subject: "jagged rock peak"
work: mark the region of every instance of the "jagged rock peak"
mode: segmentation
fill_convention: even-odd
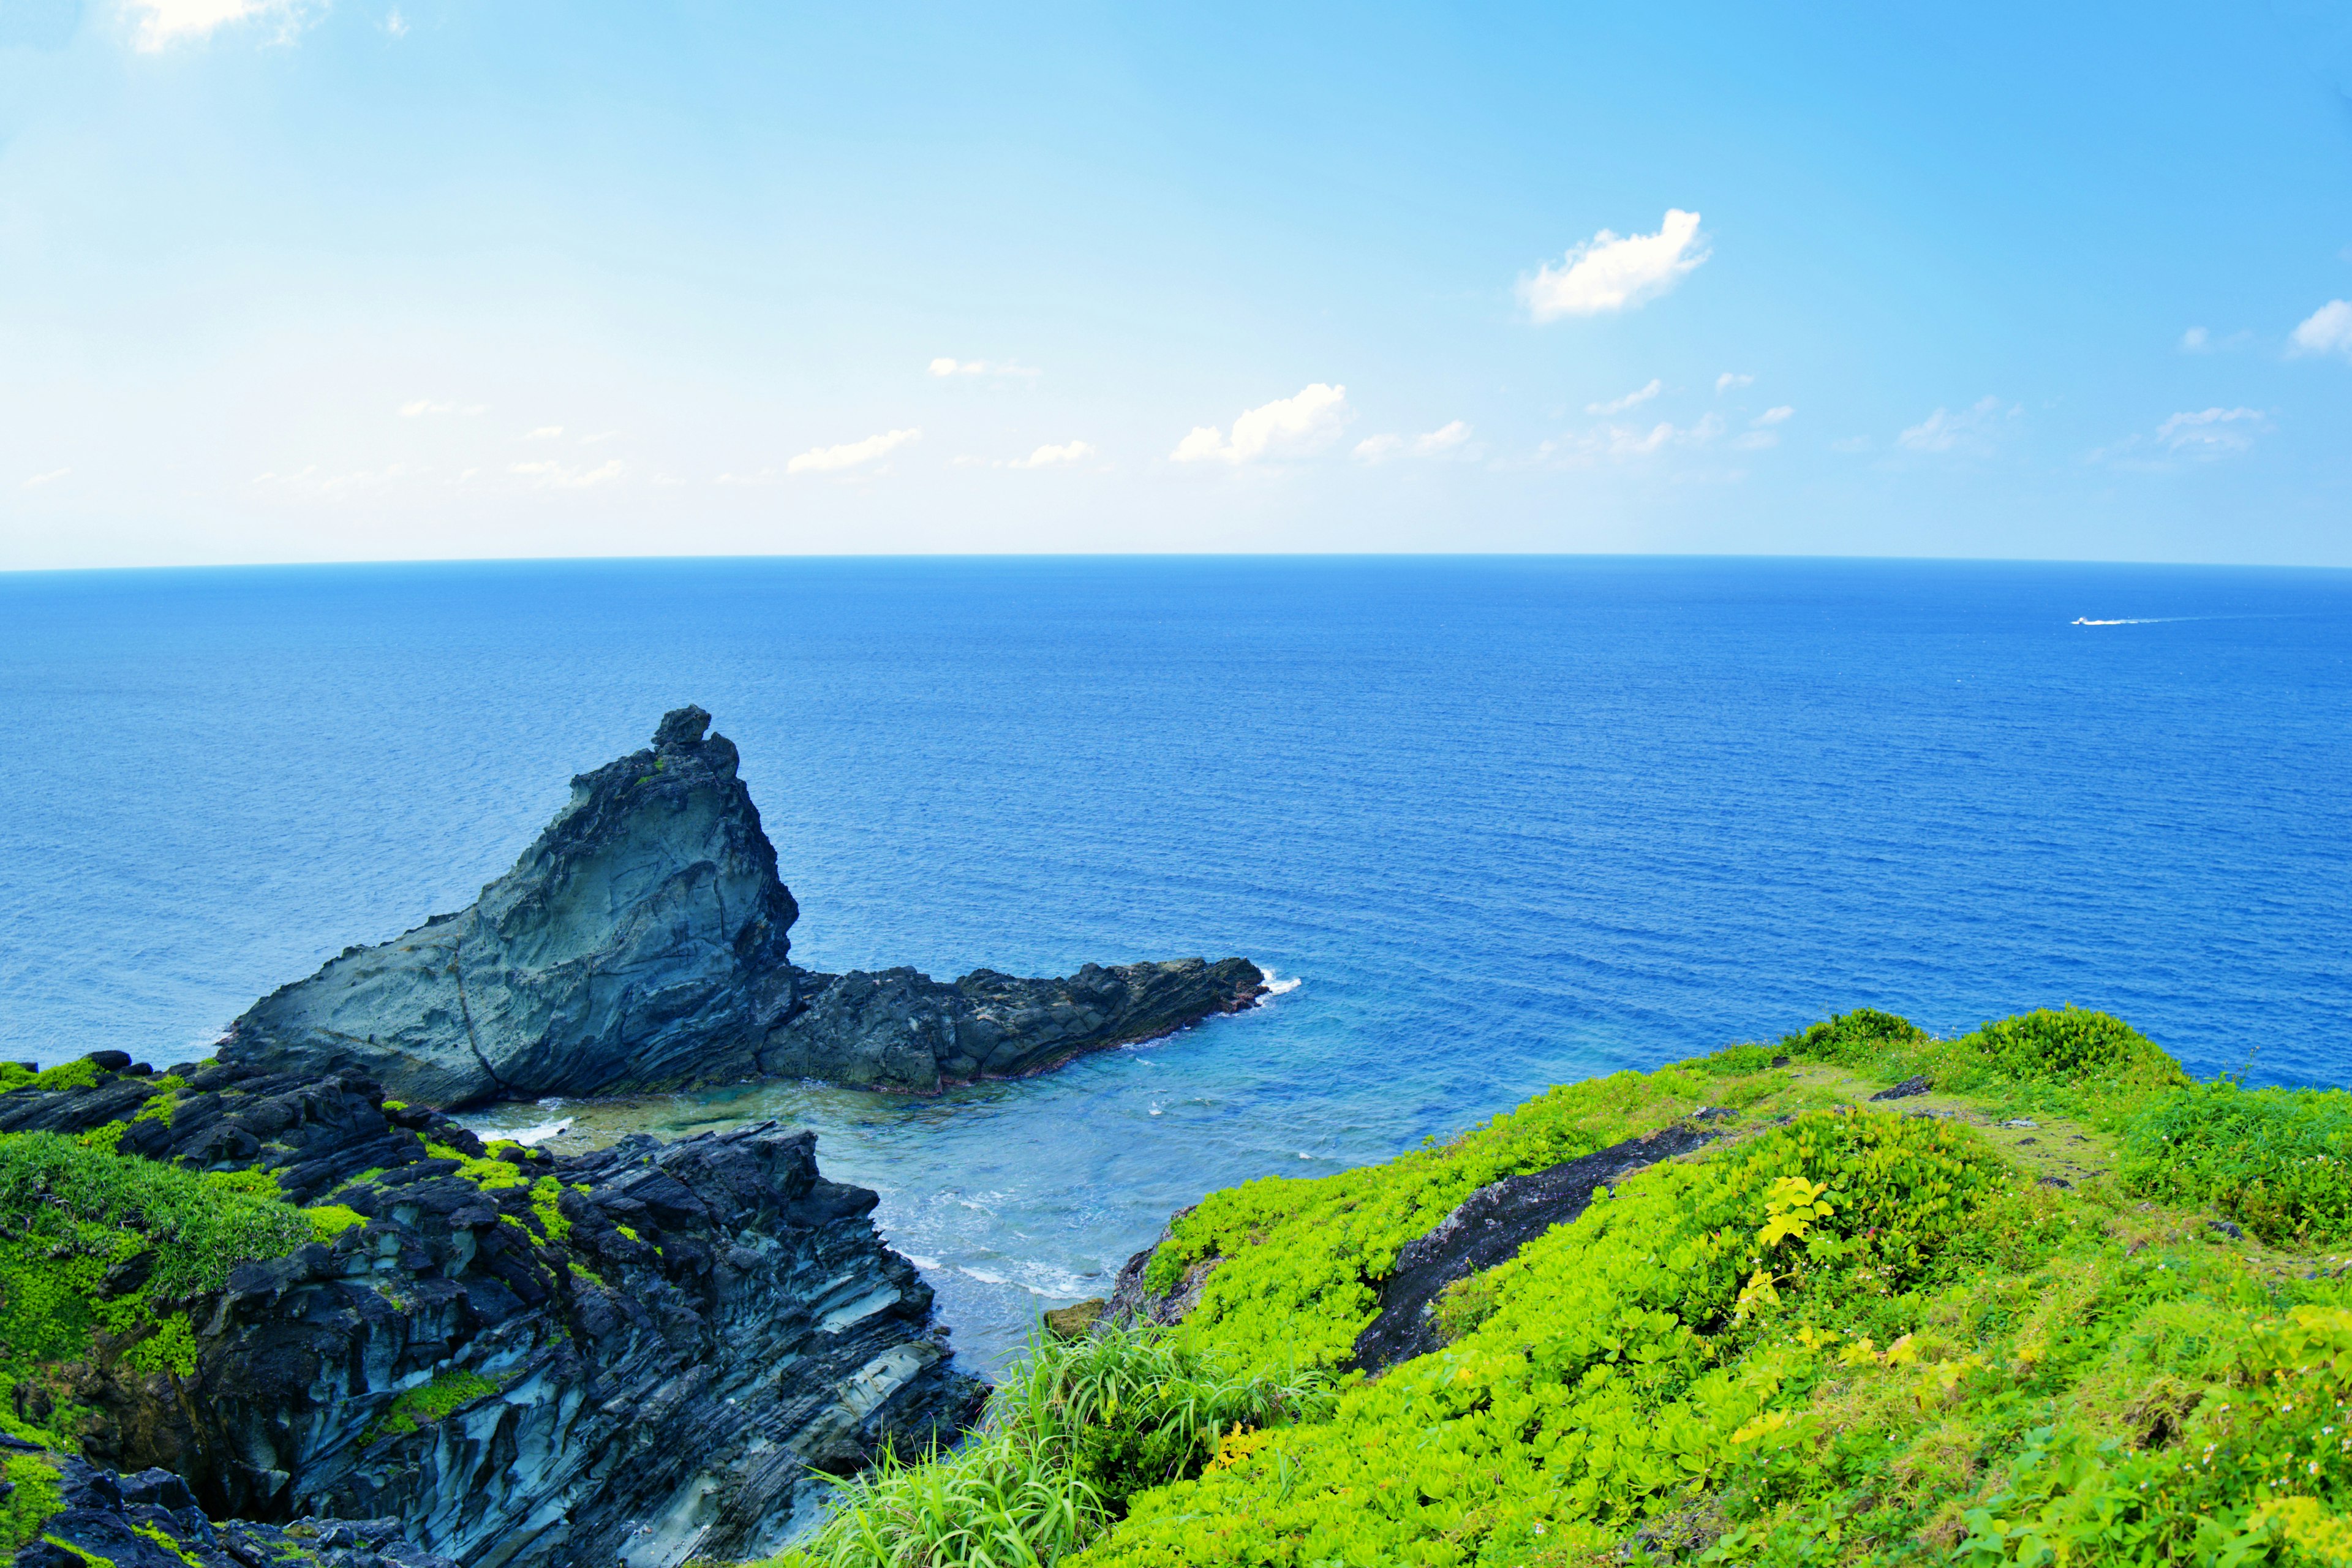
[[[315,1073],[358,1067],[409,1095],[453,1106],[509,1095],[605,1092],[668,1086],[702,1075],[716,1059],[745,1061],[768,1027],[793,1009],[789,929],[799,914],[748,791],[737,776],[739,752],[698,706],[666,714],[650,746],[572,779],[572,797],[507,874],[486,886],[477,902],[379,946],[350,949],[309,979],[280,988],[236,1020],[221,1048],[224,1058]]]

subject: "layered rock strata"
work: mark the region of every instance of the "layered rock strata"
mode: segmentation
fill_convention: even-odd
[[[184,1088],[129,1072],[100,1072],[95,1088],[0,1096],[0,1131],[91,1132],[120,1122],[116,1152],[207,1169],[270,1172],[290,1203],[336,1206],[358,1217],[331,1240],[234,1268],[223,1291],[188,1306],[198,1343],[190,1374],[135,1373],[114,1341],[70,1373],[71,1400],[98,1413],[83,1441],[89,1460],[129,1472],[157,1467],[178,1474],[212,1515],[261,1521],[401,1519],[414,1543],[476,1568],[589,1563],[670,1568],[692,1555],[740,1559],[772,1550],[813,1505],[812,1471],[854,1471],[887,1441],[908,1453],[961,1430],[983,1391],[954,1368],[926,1287],[869,1223],[877,1194],[820,1175],[811,1135],[766,1125],[663,1144],[641,1136],[598,1153],[562,1158],[506,1143],[493,1150],[436,1111],[403,1105],[355,1074],[311,1079],[216,1062],[174,1070]]]
[[[804,1076],[876,1089],[933,1093],[949,1084],[1036,1072],[1087,1051],[1152,1037],[1255,1003],[1265,976],[1241,958],[1084,968],[1066,979],[1021,979],[982,968],[949,984],[907,968],[830,976],[792,965],[788,933],[799,912],[739,770],[739,752],[698,707],[665,715],[650,746],[572,780],[572,798],[507,874],[487,885],[476,903],[377,946],[349,948],[310,977],[274,991],[236,1020],[219,1048],[224,1060],[317,1075],[354,1068],[401,1095],[454,1107],[505,1097],[625,1093],[762,1076]]]

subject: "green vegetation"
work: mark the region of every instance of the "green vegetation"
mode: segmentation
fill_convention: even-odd
[[[2246,1089],[2225,1080],[2182,1090],[2157,1100],[2131,1121],[2125,1133],[2120,1174],[2131,1192],[2171,1203],[2214,1205],[2266,1242],[2305,1246],[2352,1239],[2352,1097],[2340,1090]]]
[[[814,1538],[779,1560],[780,1568],[844,1568],[877,1563],[1032,1564],[1065,1557],[1101,1536],[1139,1489],[1196,1476],[1237,1433],[1272,1430],[1329,1407],[1325,1380],[1313,1374],[1286,1381],[1236,1373],[1155,1333],[1116,1330],[1074,1342],[1038,1342],[1019,1375],[995,1394],[983,1431],[952,1453],[906,1465],[887,1455],[879,1468],[843,1488],[836,1509]]]
[[[12,1556],[38,1534],[42,1525],[63,1507],[55,1459],[44,1454],[14,1453],[0,1458],[0,1477],[8,1483],[7,1496],[0,1501],[0,1555]]]
[[[451,1145],[428,1141],[425,1145],[428,1155],[435,1158],[454,1160],[459,1163],[459,1174],[485,1190],[528,1185],[528,1179],[518,1164],[489,1155],[479,1157],[468,1156]],[[502,1141],[509,1147],[518,1147],[509,1142]]]
[[[561,1214],[559,1205],[563,1185],[552,1174],[538,1178],[531,1185],[531,1209],[547,1240],[557,1243],[568,1241],[572,1223]],[[576,1190],[587,1191],[583,1186]]]
[[[124,1357],[137,1371],[192,1372],[195,1346],[181,1301],[220,1288],[236,1263],[282,1255],[313,1237],[304,1212],[277,1200],[275,1182],[256,1173],[200,1174],[145,1160],[127,1158],[56,1133],[0,1135],[0,1430],[54,1444],[67,1437],[54,1421],[29,1423],[13,1414],[17,1384],[41,1381],[49,1366],[88,1353],[99,1330],[130,1344]],[[109,1288],[109,1275],[119,1268],[118,1288]]]
[[[1212,1196],[1177,1223],[1147,1274],[1154,1289],[1198,1288],[1199,1303],[1178,1330],[1038,1347],[975,1443],[856,1483],[794,1567],[1070,1563],[1073,1568],[1423,1565],[2008,1563],[2352,1563],[2352,1280],[2339,1260],[2299,1250],[2352,1237],[2352,1096],[2189,1084],[2170,1058],[2116,1019],[2071,1007],[2028,1014],[1939,1042],[1892,1015],[1858,1011],[1767,1045],[1557,1089],[1446,1144],[1333,1178],[1257,1181]],[[1444,1348],[1369,1380],[1341,1368],[1398,1251],[1477,1187],[1661,1127],[1705,1104],[1741,1110],[1717,1143],[1642,1172],[1495,1269],[1455,1283],[1435,1306]],[[1122,1398],[1063,1404],[1046,1439],[1035,1391],[1101,1342],[1106,1358],[1159,1356],[1301,1391],[1264,1418],[1230,1413],[1205,1443],[1196,1427],[1151,1463],[1104,1469],[1087,1457],[1157,1428]],[[1932,1095],[1869,1105],[1868,1094],[1917,1073]],[[2208,1223],[2220,1212],[2259,1238],[2235,1242]]]
[[[422,1426],[441,1420],[465,1403],[498,1392],[499,1384],[491,1379],[471,1372],[456,1369],[436,1374],[429,1383],[402,1394],[363,1438],[369,1443],[382,1437],[414,1433]]]
[[[97,1083],[100,1069],[88,1058],[81,1058],[39,1071],[30,1070],[16,1062],[0,1062],[0,1093],[27,1089],[47,1092],[92,1087]]]

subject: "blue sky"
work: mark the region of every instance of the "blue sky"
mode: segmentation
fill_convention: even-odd
[[[1961,7],[558,5],[519,0],[0,0],[0,567],[520,555],[1013,551],[1641,550],[2352,563],[2352,4]]]

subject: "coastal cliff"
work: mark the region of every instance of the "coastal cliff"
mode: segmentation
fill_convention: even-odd
[[[864,1088],[929,1093],[954,1083],[1035,1073],[1087,1051],[1149,1038],[1254,1005],[1266,984],[1257,967],[1240,958],[1087,967],[1066,978],[1024,979],[980,969],[949,984],[907,968],[831,976],[791,964],[789,930],[800,914],[739,770],[738,750],[693,706],[666,714],[649,746],[573,779],[572,799],[508,873],[486,886],[476,903],[376,946],[349,948],[310,978],[278,988],[237,1018],[218,1049],[221,1059],[282,1072],[361,1071],[394,1093],[453,1108],[504,1097],[629,1093],[778,1074],[824,1079]]]
[[[404,1105],[356,1074],[307,1079],[225,1062],[152,1075],[107,1053],[0,1096],[8,1313],[47,1300],[50,1323],[5,1322],[9,1430],[72,1439],[89,1462],[126,1472],[170,1470],[214,1518],[399,1520],[413,1543],[475,1568],[619,1563],[640,1568],[770,1550],[809,1514],[818,1473],[857,1470],[885,1444],[913,1452],[961,1430],[983,1389],[954,1367],[927,1285],[873,1230],[874,1193],[824,1179],[809,1135],[765,1125],[666,1144],[640,1136],[594,1154],[561,1158],[510,1143],[488,1146],[435,1110]],[[52,1356],[24,1353],[45,1332]]]

